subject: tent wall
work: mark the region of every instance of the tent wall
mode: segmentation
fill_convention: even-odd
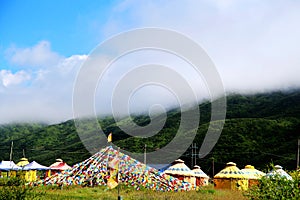
[[[196,178],[191,176],[186,176],[185,178],[184,176],[184,181],[187,182],[189,182],[192,186],[192,188],[195,188],[196,186]]]
[[[184,176],[180,175],[168,174],[182,181],[184,180]]]
[[[0,171],[0,177],[16,177],[17,175],[17,171]]]
[[[21,171],[17,171],[19,172],[17,173],[19,177],[27,182],[32,182],[37,180],[37,171],[35,170],[28,170],[24,171],[25,170]]]
[[[259,180],[257,179],[249,179],[248,182],[248,187],[250,188],[251,187],[259,184]]]
[[[240,190],[247,190],[248,188],[248,180],[244,179],[236,179],[230,178],[232,179],[222,178],[215,178],[214,180],[214,184],[216,189],[223,189]]]
[[[182,181],[182,180],[191,184],[192,184],[193,189],[195,186],[196,188],[196,178],[191,176],[186,176],[180,175],[168,174],[170,175]]]
[[[196,177],[196,186],[203,186],[208,185],[209,178],[208,180],[208,178],[200,177]]]

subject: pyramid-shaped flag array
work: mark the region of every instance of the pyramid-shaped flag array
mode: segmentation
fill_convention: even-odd
[[[140,189],[141,186],[150,189],[162,191],[171,191],[191,190],[191,184],[180,180],[166,174],[162,174],[155,169],[147,166],[144,164],[116,150],[110,146],[101,150],[83,162],[76,164],[69,170],[54,175],[36,183],[38,185],[82,185],[86,184],[91,185],[107,185],[110,179],[112,178],[114,170],[118,170],[118,180],[124,184]]]

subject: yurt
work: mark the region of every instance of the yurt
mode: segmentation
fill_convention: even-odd
[[[22,179],[26,181],[30,181],[30,177],[32,176],[31,173],[33,172],[21,170],[19,171],[18,172],[18,176]],[[22,168],[27,165],[29,164],[29,162],[27,158],[23,157],[24,158],[21,158],[19,162],[18,161],[17,166],[21,167]]]
[[[209,177],[209,176],[204,173],[201,169],[200,166],[196,165],[195,165],[192,170],[194,173],[195,178],[196,176],[196,186],[203,186],[208,185]]]
[[[56,162],[54,163],[49,166],[50,170],[48,170],[47,176],[62,172],[63,171],[70,169],[71,169],[71,167],[61,159],[56,159]]]
[[[184,181],[191,183],[194,188],[196,185],[196,179],[194,173],[190,168],[185,165],[183,160],[179,159],[178,159],[174,161],[170,167],[166,169],[163,173],[166,174],[170,175]]]
[[[31,182],[36,181],[38,177],[39,173],[40,171],[42,175],[43,173],[43,178],[46,171],[47,170],[49,170],[49,167],[48,167],[41,165],[35,161],[33,161],[27,165],[24,168],[23,166],[23,171],[27,172],[26,173],[25,180]]]
[[[226,165],[226,167],[214,176],[214,182],[215,188],[220,189],[242,190],[247,190],[248,188],[248,180],[246,176],[243,171],[241,171],[237,166],[236,168],[236,164],[232,162],[228,162]]]
[[[23,167],[28,164],[29,164],[29,162],[27,158],[21,158],[19,162],[17,164],[18,166]]]
[[[279,165],[275,165],[273,170],[272,170],[268,173],[266,175],[267,177],[271,177],[277,175],[278,175],[283,178],[285,178],[289,180],[293,180],[291,176],[281,168],[283,167]]]
[[[254,166],[250,165],[246,165],[244,169],[240,170],[243,171],[246,176],[247,176],[248,180],[248,186],[250,187],[254,185],[257,185],[259,183],[258,180],[267,174],[264,174],[266,173],[260,171],[256,169],[255,168]]]
[[[22,168],[18,166],[12,161],[1,161],[0,164],[0,173],[1,173],[0,177],[15,177],[17,173],[17,171],[22,169]]]
[[[169,175],[160,173],[159,171],[142,163],[127,155],[114,149],[111,145],[104,148],[89,158],[77,164],[73,165],[72,169],[59,173],[40,181],[33,183],[33,185],[85,185],[94,186],[99,185],[106,186],[111,189],[120,183],[134,188],[138,190],[144,188],[159,191],[186,191],[192,189],[191,184],[177,179]],[[115,168],[116,172],[115,177],[111,172],[111,168]],[[113,180],[117,184],[110,184]]]

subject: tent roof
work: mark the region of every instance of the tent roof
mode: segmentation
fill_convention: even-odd
[[[188,167],[183,163],[185,162],[179,159],[173,162],[174,164],[165,170],[163,173],[167,174],[176,175],[190,176],[194,176],[194,172]]]
[[[18,166],[12,161],[1,161],[0,166],[0,170],[6,171],[13,170],[21,170],[22,168]]]
[[[52,164],[52,166],[51,164],[49,168],[53,170],[67,170],[72,168],[67,164],[64,162],[56,162]]]
[[[22,169],[25,170],[46,170],[50,168],[45,166],[44,166],[40,164],[35,161],[33,161],[27,165]]]
[[[238,178],[236,179],[241,178],[247,178],[243,171],[241,171],[237,166],[236,168],[236,164],[232,162],[229,162],[225,165],[227,166],[213,177],[216,178]]]
[[[173,164],[178,163],[184,163],[184,161],[180,159],[178,159],[174,161]]]
[[[19,162],[17,164],[18,166],[23,167],[28,164],[29,164],[29,162],[27,158],[21,158]]]
[[[244,169],[240,170],[244,172],[244,174],[248,177],[246,178],[253,179],[258,179],[266,175],[265,173],[260,171],[256,169],[255,168],[254,166],[250,165],[246,165]]]
[[[208,176],[201,170],[200,166],[196,165],[195,165],[192,170],[193,171],[195,176],[198,177],[209,178],[209,176]]]
[[[275,165],[273,170],[272,170],[268,173],[266,175],[267,177],[271,177],[277,175],[281,176],[282,177],[287,178],[289,180],[293,180],[291,176],[281,168],[283,167],[279,165]]]

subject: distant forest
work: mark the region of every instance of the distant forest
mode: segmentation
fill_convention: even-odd
[[[297,141],[300,136],[300,90],[294,90],[287,92],[277,92],[248,95],[232,94],[227,97],[227,114],[224,128],[218,142],[214,148],[205,158],[197,159],[197,164],[200,165],[203,171],[210,175],[213,175],[212,162],[214,166],[215,173],[222,169],[227,162],[231,161],[237,163],[238,167],[242,168],[249,163],[259,169],[266,169],[270,163],[282,165],[286,169],[291,170],[296,168]],[[76,130],[73,119],[63,123],[51,125],[34,123],[18,124],[6,124],[0,126],[0,160],[9,160],[11,143],[14,142],[13,155],[13,159],[16,163],[23,155],[23,149],[26,157],[31,161],[34,160],[44,165],[49,165],[53,163],[56,158],[61,158],[71,165],[89,158],[90,154],[85,148],[78,136]],[[102,129],[107,135],[111,132],[113,133],[113,143],[131,152],[143,152],[145,143],[147,146],[147,151],[153,151],[158,148],[162,148],[172,140],[177,131],[181,114],[178,110],[174,109],[167,112],[167,120],[162,130],[156,135],[146,139],[131,137],[122,131],[116,124],[113,118],[109,117],[99,119]],[[207,130],[210,119],[210,103],[206,102],[199,105],[201,116],[199,127],[194,143],[200,147]],[[133,120],[138,124],[142,126],[148,124],[150,119],[149,116],[135,116]],[[191,168],[192,152],[190,147],[181,157]],[[86,126],[87,133],[93,131],[93,127]]]

